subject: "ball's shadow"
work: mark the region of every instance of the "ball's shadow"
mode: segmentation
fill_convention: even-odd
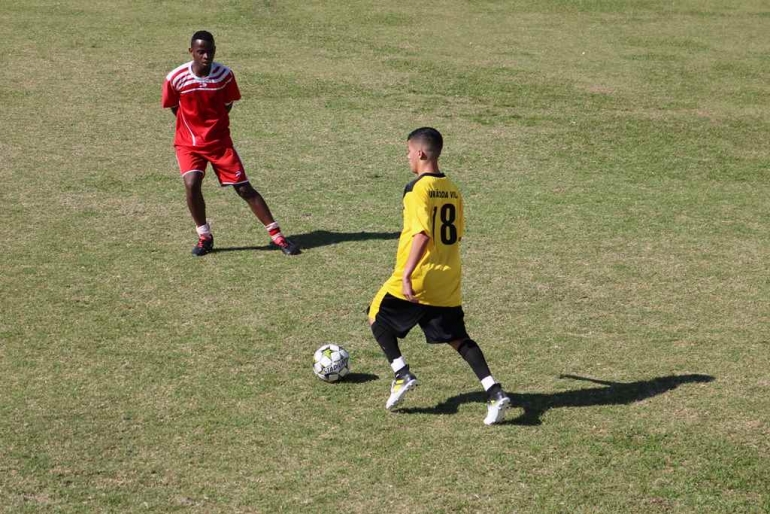
[[[345,383],[360,384],[369,382],[379,380],[379,376],[377,375],[365,373],[350,373],[338,382],[340,383]]]

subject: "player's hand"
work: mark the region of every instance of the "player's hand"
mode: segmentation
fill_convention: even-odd
[[[402,293],[407,300],[416,304],[418,301],[414,292],[412,286],[411,278],[404,278],[402,281]]]

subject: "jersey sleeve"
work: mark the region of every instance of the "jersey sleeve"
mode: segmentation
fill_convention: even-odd
[[[405,195],[404,199],[404,203],[406,214],[405,218],[409,221],[409,235],[413,236],[421,232],[423,232],[431,238],[433,238],[429,199],[427,193],[423,188],[415,187],[412,191]]]
[[[228,105],[233,103],[233,102],[241,99],[241,95],[234,74],[231,70],[230,75],[231,75],[230,79],[226,85],[224,91],[225,104]]]
[[[162,95],[161,102],[163,108],[168,108],[177,107],[179,104],[179,94],[174,88],[170,81],[167,78],[164,82],[162,89]]]

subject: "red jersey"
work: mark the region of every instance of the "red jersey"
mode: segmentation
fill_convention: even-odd
[[[207,148],[232,146],[232,140],[230,136],[228,106],[241,97],[232,69],[213,61],[209,76],[199,77],[192,72],[192,61],[176,68],[167,75],[162,88],[162,107],[167,108],[178,107],[174,145],[202,149]]]

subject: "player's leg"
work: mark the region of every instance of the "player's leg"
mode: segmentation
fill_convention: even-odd
[[[510,404],[510,400],[503,390],[501,385],[494,379],[481,349],[468,335],[464,323],[464,311],[459,307],[431,307],[420,324],[428,342],[437,343],[447,342],[466,361],[480,382],[487,394],[487,403],[488,411],[484,423],[488,425],[498,423],[504,419],[505,412]]]
[[[184,175],[184,180],[186,192],[186,197],[188,208],[196,225],[196,231],[198,235],[198,241],[192,250],[192,254],[196,256],[201,256],[205,255],[213,250],[214,239],[209,225],[206,220],[206,208],[204,199],[202,193],[202,181],[204,176],[202,172],[190,172]]]
[[[236,184],[233,187],[237,194],[245,201],[246,201],[252,211],[262,224],[266,226],[276,223],[269,208],[260,193],[257,192],[249,182]]]
[[[449,343],[469,365],[479,380],[487,395],[487,405],[488,411],[484,423],[488,425],[499,423],[504,419],[506,411],[510,405],[510,400],[499,383],[494,379],[481,349],[476,342],[468,337],[457,339]]]
[[[233,186],[238,195],[247,202],[252,211],[264,226],[274,244],[280,248],[285,255],[296,255],[301,253],[300,247],[283,235],[279,225],[275,220],[262,196],[252,187],[250,183],[246,182],[247,183],[237,184]]]
[[[198,237],[198,241],[192,250],[194,256],[203,256],[213,250],[213,236],[206,218],[206,207],[202,192],[202,184],[205,173],[206,160],[199,155],[185,148],[176,147],[177,158],[185,187],[187,206],[195,224]]]
[[[391,385],[391,392],[386,404],[386,409],[391,410],[402,402],[406,393],[418,385],[417,377],[412,373],[403,356],[399,347],[398,338],[403,338],[417,322],[419,306],[396,298],[386,293],[387,289],[384,285],[376,296],[369,309],[369,323],[375,339],[383,351],[395,376]]]
[[[197,227],[206,225],[206,208],[205,201],[202,194],[202,190],[203,172],[195,170],[186,173],[183,177],[186,191],[186,202],[191,215]]]
[[[298,246],[283,235],[266,202],[262,196],[250,183],[245,173],[242,162],[236,150],[232,147],[228,147],[216,152],[216,155],[212,157],[212,165],[222,186],[232,185],[237,194],[247,203],[253,213],[266,229],[273,243],[281,249],[285,255],[296,255],[301,253]]]

